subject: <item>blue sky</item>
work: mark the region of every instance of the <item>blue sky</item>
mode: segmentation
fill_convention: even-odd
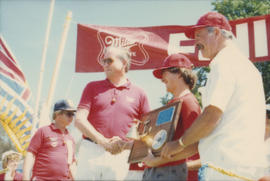
[[[104,73],[75,73],[76,40],[78,23],[85,24],[111,25],[118,26],[137,26],[172,25],[186,25],[195,24],[198,18],[203,14],[213,9],[210,0],[191,0],[187,1],[181,0],[55,0],[55,4],[49,41],[41,95],[41,103],[46,101],[51,81],[66,15],[68,11],[72,11],[72,19],[69,30],[62,61],[53,98],[53,102],[66,97],[72,100],[77,106],[84,86],[90,81],[104,79]],[[35,103],[40,72],[41,61],[50,4],[51,0],[0,0],[0,32],[10,47],[26,77],[32,92],[32,97],[29,104],[34,107]],[[145,70],[143,71],[130,71],[128,74],[129,79],[144,89],[148,95],[151,107],[153,109],[161,106],[160,98],[166,94],[165,86],[158,80],[152,76],[152,70]]]

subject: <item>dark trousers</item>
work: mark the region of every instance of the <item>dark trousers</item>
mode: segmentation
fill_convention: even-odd
[[[171,180],[186,181],[188,172],[187,171],[187,167],[186,163],[183,163],[183,164],[172,166],[159,167],[147,168],[144,171],[143,177],[143,181],[164,181]]]

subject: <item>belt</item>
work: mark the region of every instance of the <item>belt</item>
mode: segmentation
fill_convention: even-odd
[[[84,139],[90,142],[97,144],[96,142],[91,139],[87,137],[84,138]]]

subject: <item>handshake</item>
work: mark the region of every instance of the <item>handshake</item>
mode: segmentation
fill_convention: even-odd
[[[109,139],[106,139],[100,142],[99,144],[103,147],[104,147],[104,149],[114,155],[120,153],[124,150],[129,149],[131,149],[133,142],[134,141],[126,141],[121,138],[117,136],[115,136]]]

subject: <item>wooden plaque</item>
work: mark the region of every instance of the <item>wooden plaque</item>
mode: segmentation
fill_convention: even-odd
[[[141,140],[135,140],[130,153],[128,161],[130,163],[134,163],[141,162],[142,159],[147,156],[149,148],[151,150],[154,156],[159,156],[162,148],[167,141],[171,141],[174,135],[176,127],[178,123],[181,106],[181,101],[176,102],[172,103],[151,111],[144,115],[141,120],[141,124],[139,125],[137,130]]]

